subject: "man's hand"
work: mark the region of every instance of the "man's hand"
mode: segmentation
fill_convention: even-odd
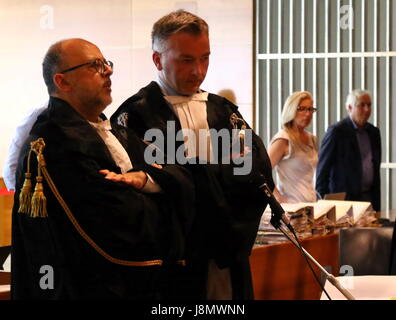
[[[251,149],[249,147],[245,146],[244,147],[244,152],[242,153],[243,152],[237,153],[231,153],[231,159],[234,160],[247,155],[250,153],[251,153]]]
[[[105,176],[105,178],[116,182],[122,182],[132,186],[137,189],[139,190],[143,188],[144,187],[146,183],[148,178],[146,173],[142,171],[127,172],[127,173],[122,174],[118,174],[105,169],[98,171]]]

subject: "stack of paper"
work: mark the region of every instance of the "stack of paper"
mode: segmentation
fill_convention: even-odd
[[[295,231],[299,239],[304,239],[312,236],[312,225],[313,209],[312,205],[307,205],[303,203],[281,203],[281,205],[284,210],[286,215],[290,221],[290,223]]]
[[[335,221],[336,227],[340,228],[341,227],[349,227],[353,225],[353,210],[352,205],[349,201],[333,200],[319,200],[318,203],[325,204],[334,205],[335,207]]]
[[[363,227],[376,225],[377,219],[370,203],[368,202],[333,200],[319,200],[318,202],[282,203],[280,204],[294,229],[299,239],[304,239],[316,235],[325,235],[333,232],[335,228],[356,226]],[[262,216],[256,241],[257,244],[277,243],[286,241],[286,237],[272,226],[270,222],[272,213],[270,206],[268,206]]]
[[[255,246],[267,245],[268,244],[275,244],[284,242],[288,241],[281,231],[277,230],[272,226],[270,222],[271,218],[271,211],[268,207],[263,214],[261,218],[258,232],[256,238],[255,242]]]
[[[301,203],[306,206],[310,206],[313,210],[312,225],[312,234],[317,235],[325,235],[333,232],[335,227],[336,219],[336,212],[335,205],[327,203],[320,203],[314,202],[316,203]]]
[[[356,201],[348,201],[326,200],[319,200],[318,203],[323,203],[334,204],[336,207],[336,222],[337,226],[361,226],[359,227],[371,226],[376,222],[377,218],[375,217],[375,213],[370,202]]]
[[[275,244],[287,242],[288,240],[284,235],[284,234],[279,231],[263,231],[259,230],[255,241],[255,246],[259,246],[271,244]]]
[[[258,232],[256,238],[255,242],[255,246],[259,246],[263,245],[281,243],[287,241],[287,239],[283,234],[281,231],[277,230],[272,226],[270,222],[271,218],[271,211],[266,209],[261,218]]]
[[[375,211],[374,211],[370,202],[349,201],[349,203],[351,203],[353,210],[353,226],[366,227],[370,226],[377,221],[377,219],[375,215]]]

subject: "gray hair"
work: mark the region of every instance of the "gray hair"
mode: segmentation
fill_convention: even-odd
[[[354,106],[356,106],[358,99],[363,96],[368,95],[371,99],[371,94],[369,91],[360,89],[357,89],[352,91],[347,95],[345,106],[348,111],[349,111],[349,105]]]
[[[282,114],[282,128],[290,128],[293,121],[296,115],[298,104],[304,99],[310,98],[313,102],[313,98],[311,93],[307,91],[298,91],[293,93],[286,99],[286,100],[283,107]]]
[[[50,95],[56,91],[56,87],[53,81],[53,76],[57,73],[59,68],[63,63],[63,56],[61,46],[64,41],[59,41],[51,45],[46,54],[43,60],[42,66],[42,70],[44,81],[47,87],[47,90]]]
[[[151,35],[152,41],[152,50],[160,52],[166,50],[165,45],[166,40],[172,35],[180,32],[184,32],[189,33],[194,35],[207,34],[209,33],[209,28],[206,22],[201,18],[189,12],[180,9],[169,14],[159,19],[153,26]]]

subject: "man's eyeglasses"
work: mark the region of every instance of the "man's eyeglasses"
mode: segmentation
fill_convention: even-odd
[[[370,103],[360,103],[356,105],[356,107],[361,108],[365,107],[366,106],[369,108],[373,107],[372,106],[372,104]]]
[[[78,65],[64,70],[59,73],[63,74],[76,69],[82,67],[86,65],[89,65],[95,69],[98,73],[103,74],[106,72],[106,66],[111,67],[109,68],[113,69],[113,62],[112,62],[108,60],[95,59],[94,61],[89,62]]]
[[[317,111],[317,108],[311,107],[298,106],[297,109],[297,111],[302,112],[307,111],[311,113],[313,113]]]

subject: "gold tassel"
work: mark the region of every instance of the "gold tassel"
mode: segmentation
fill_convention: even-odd
[[[41,168],[45,166],[45,162],[44,157],[42,153],[45,146],[44,140],[40,137],[39,139],[31,143],[31,149],[37,154],[38,170],[38,174],[36,178],[36,183],[35,190],[32,196],[31,203],[31,211],[30,216],[34,218],[38,217],[39,218],[44,218],[48,217],[47,213],[46,204],[46,198],[44,194],[43,186],[42,182],[43,178],[41,175]]]
[[[177,259],[176,264],[183,266],[186,266],[186,261],[184,260],[178,260]]]
[[[27,171],[25,174],[25,180],[19,196],[19,206],[18,213],[23,213],[30,214],[31,209],[32,187],[30,168],[30,164],[31,150],[29,152],[27,163]]]
[[[46,204],[46,198],[44,194],[43,187],[43,178],[41,175],[41,168],[46,166],[45,165],[44,157],[42,153],[45,146],[44,140],[40,137],[38,140],[31,142],[31,149],[28,156],[27,168],[27,172],[25,174],[25,180],[19,196],[19,203],[20,201],[18,212],[27,214],[33,218],[43,218],[48,217],[47,213]],[[37,154],[38,170],[38,174],[36,178],[36,183],[33,195],[32,192],[32,187],[30,167],[30,161],[32,150]]]
[[[42,181],[43,179],[41,175],[40,175],[36,177],[36,183],[35,190],[32,197],[31,202],[31,211],[30,216],[34,218],[39,217],[39,218],[43,218],[48,217],[46,207],[46,198],[44,194],[43,189]]]
[[[30,179],[31,177],[31,173],[25,173],[25,180],[19,196],[19,206],[18,213],[25,213],[29,214],[30,212],[31,206],[30,208],[31,203],[32,193],[32,184]]]

